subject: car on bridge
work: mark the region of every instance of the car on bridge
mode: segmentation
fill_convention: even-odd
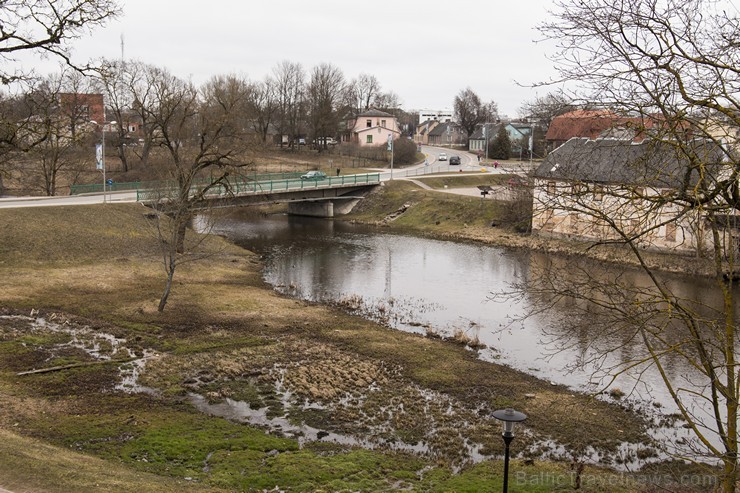
[[[461,160],[460,156],[454,155],[449,158],[449,165],[459,165],[461,164]]]
[[[320,171],[308,171],[308,172],[304,174],[300,177],[302,181],[303,180],[319,181],[327,178],[327,176],[324,172]]]

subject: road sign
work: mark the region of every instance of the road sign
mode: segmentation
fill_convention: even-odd
[[[98,170],[102,170],[104,165],[103,164],[103,153],[102,144],[98,143],[97,145],[96,143],[96,169]]]

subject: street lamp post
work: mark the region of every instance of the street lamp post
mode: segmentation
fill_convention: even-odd
[[[484,141],[485,149],[485,160],[487,163],[488,159],[488,123],[484,123],[483,130]]]
[[[508,409],[494,411],[493,416],[496,419],[503,422],[503,429],[502,436],[505,445],[504,466],[503,493],[508,493],[508,475],[510,451],[510,445],[514,437],[514,428],[516,423],[524,421],[527,417],[526,414],[507,408]]]

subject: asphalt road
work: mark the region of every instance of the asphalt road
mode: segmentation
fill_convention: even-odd
[[[127,192],[107,192],[104,196],[102,193],[98,194],[89,194],[65,196],[45,197],[12,197],[0,198],[0,208],[42,207],[49,206],[74,205],[81,205],[98,204],[106,202],[136,202],[136,191],[129,191]]]

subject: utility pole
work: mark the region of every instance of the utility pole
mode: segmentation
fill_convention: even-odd
[[[488,158],[488,123],[484,123],[483,130],[484,141],[485,149],[485,159],[487,162]]]

